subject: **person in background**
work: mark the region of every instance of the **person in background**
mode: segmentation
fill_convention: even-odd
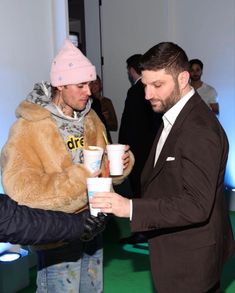
[[[218,99],[218,95],[215,89],[201,80],[201,77],[203,73],[203,64],[201,60],[197,59],[192,59],[189,61],[190,65],[190,83],[202,98],[212,111],[213,112],[218,115],[219,113],[219,105],[217,99]]]
[[[135,163],[132,171],[129,176],[128,176],[131,188],[132,196],[136,198],[140,197],[141,191],[141,185],[140,180],[142,171],[153,143],[156,134],[162,122],[162,114],[152,112],[151,104],[145,98],[144,86],[141,80],[140,63],[141,54],[135,54],[126,59],[128,77],[132,85],[128,90],[121,121],[118,139],[119,143],[129,145],[132,152],[133,152],[135,159]],[[133,233],[130,237],[124,238],[119,241],[122,243],[132,243],[145,242],[146,240],[141,233]]]
[[[65,40],[61,49],[52,62],[50,76],[51,83],[44,82],[35,85],[33,90],[23,102],[17,107],[16,114],[18,119],[11,129],[8,140],[3,148],[1,155],[2,179],[3,187],[6,193],[20,204],[36,208],[55,210],[71,213],[79,213],[88,208],[88,203],[86,185],[86,178],[97,176],[105,176],[107,167],[107,157],[103,156],[100,172],[92,174],[83,164],[83,149],[91,145],[106,148],[105,138],[106,134],[105,128],[95,112],[91,109],[90,88],[90,82],[96,79],[96,70],[89,60],[69,40]],[[46,245],[33,247],[37,254],[38,259],[37,288],[38,293],[46,292],[50,293],[79,292],[99,293],[103,292],[103,260],[102,237],[99,235],[89,242],[80,241],[68,243],[50,243]],[[130,173],[134,160],[127,146],[123,157],[124,175],[113,178],[113,184],[121,182]],[[104,222],[103,215],[96,220]]]
[[[129,82],[130,82],[131,86],[135,85],[140,79],[141,76],[139,75],[141,74],[139,68],[139,62],[142,55],[143,54],[136,54],[132,55],[126,59],[126,66],[128,78]]]
[[[235,245],[224,194],[224,178],[228,154],[228,140],[225,132],[218,120],[195,90],[190,85],[189,63],[188,58],[184,50],[176,44],[169,42],[162,42],[149,49],[141,58],[141,65],[142,81],[145,86],[145,98],[150,101],[153,111],[164,113],[163,118],[164,124],[157,135],[141,176],[142,192],[142,197],[130,199],[123,197],[116,193],[98,193],[94,194],[91,204],[93,208],[101,208],[102,212],[111,213],[117,216],[129,218],[132,232],[140,231],[148,234],[148,238],[152,275],[157,293],[178,293],[189,292],[196,293],[209,292],[220,293],[220,278],[224,262],[235,252]]]
[[[97,74],[96,80],[91,82],[91,87],[90,85],[92,96],[93,98],[98,100],[100,101],[102,113],[105,118],[106,122],[107,128],[109,131],[117,131],[118,127],[118,123],[116,113],[112,102],[111,99],[108,98],[103,96],[102,93],[102,85],[100,77]]]
[[[91,95],[90,97],[91,103],[91,109],[93,109],[100,119],[101,121],[104,125],[106,130],[107,138],[109,143],[112,143],[112,140],[110,132],[108,129],[107,122],[105,117],[102,112],[102,109],[100,100],[96,99]],[[90,88],[91,90],[91,82],[89,86]]]
[[[70,242],[79,240],[83,235],[86,230],[90,232],[90,241],[101,232],[102,232],[105,226],[100,226],[101,223],[98,222],[96,217],[90,216],[88,210],[84,210],[83,212],[76,214],[72,214],[61,212],[52,211],[33,208],[30,208],[26,206],[20,205],[5,194],[0,194],[0,242],[9,242],[13,244],[29,245],[63,241]]]

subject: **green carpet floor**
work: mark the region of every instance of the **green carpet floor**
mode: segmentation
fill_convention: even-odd
[[[128,220],[124,219],[119,219],[112,217],[109,221],[107,228],[104,235],[104,293],[155,293],[151,279],[147,244],[131,245],[122,245],[118,243],[118,239],[130,235]],[[235,254],[225,265],[221,280],[222,284],[223,293],[235,293]],[[30,270],[30,286],[18,292],[21,293],[34,293],[36,288],[35,286],[36,270],[34,268]],[[230,214],[234,231],[235,234],[235,212],[231,212]]]

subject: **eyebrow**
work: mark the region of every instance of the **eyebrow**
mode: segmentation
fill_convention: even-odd
[[[164,81],[160,80],[155,80],[150,83],[152,85],[156,83],[162,83]],[[147,84],[145,83],[144,83],[142,79],[141,78],[142,83]]]

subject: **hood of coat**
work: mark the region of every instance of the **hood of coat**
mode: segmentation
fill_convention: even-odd
[[[90,111],[91,107],[92,100],[90,98],[88,101],[86,107],[83,111],[76,111],[76,118],[69,117],[64,115],[52,102],[51,93],[52,95],[52,88],[50,84],[51,83],[44,82],[40,83],[36,83],[32,91],[28,95],[24,101],[20,103],[20,104],[16,110],[16,114],[17,118],[22,117],[27,120],[32,121],[36,121],[44,119],[51,116],[50,113],[64,120],[74,120],[72,121],[80,120],[85,117],[86,114]]]

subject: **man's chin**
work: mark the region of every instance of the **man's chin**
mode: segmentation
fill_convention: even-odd
[[[78,105],[80,106],[77,106],[75,110],[80,111],[82,111],[86,108],[87,102],[83,102],[85,103]]]
[[[156,106],[158,105],[152,105],[151,103],[152,109],[153,111],[157,113],[163,113],[163,111],[162,107]]]

